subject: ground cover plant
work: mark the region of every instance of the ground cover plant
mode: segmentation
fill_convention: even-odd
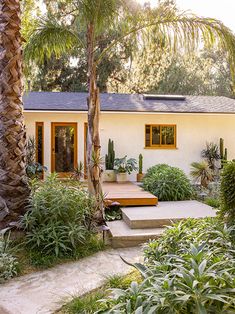
[[[109,299],[101,300],[102,307],[96,313],[186,313],[234,313],[235,309],[235,302],[234,298],[235,286],[235,257],[234,244],[232,234],[233,228],[229,228],[217,218],[209,218],[201,220],[189,219],[184,222],[178,223],[168,228],[160,239],[149,242],[146,246],[144,252],[145,261],[143,265],[139,264],[134,264],[142,275],[142,281],[139,283],[133,281],[127,289],[113,289]],[[106,310],[103,309],[105,303]]]
[[[5,236],[0,234],[0,283],[2,283],[6,280],[11,278],[15,276],[19,273],[19,266],[17,260],[13,251],[11,248],[10,243],[10,238],[9,234]]]
[[[82,296],[75,296],[72,301],[65,305],[59,312],[60,314],[64,313],[71,314],[93,314],[100,310],[105,311],[108,309],[106,304],[100,301],[110,296],[111,289],[127,289],[130,285],[132,281],[141,282],[142,280],[140,275],[138,271],[133,271],[125,276],[121,275],[115,275],[108,277],[106,281],[102,287]]]
[[[166,164],[158,164],[148,169],[146,174],[143,180],[143,188],[157,196],[160,201],[169,201],[186,200],[192,198],[194,192],[189,180],[182,170],[178,168],[170,166]]]

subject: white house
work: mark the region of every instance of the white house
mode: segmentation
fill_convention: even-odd
[[[110,137],[114,142],[116,157],[122,157],[126,155],[137,159],[139,154],[143,155],[144,172],[151,166],[160,163],[164,163],[181,168],[188,174],[190,170],[190,164],[201,159],[201,151],[205,146],[206,142],[212,142],[219,143],[219,139],[223,138],[228,151],[228,159],[235,159],[235,100],[224,97],[194,96],[174,96],[115,94],[109,94],[103,93],[101,97],[101,107],[100,130],[102,150],[103,157],[107,151],[108,141]],[[24,111],[28,136],[35,136],[38,149],[37,154],[38,161],[46,166],[50,172],[55,171],[63,175],[71,171],[79,161],[84,162],[85,156],[87,117],[87,93],[43,92],[30,92],[24,96]],[[132,174],[130,179],[135,181],[136,175]]]

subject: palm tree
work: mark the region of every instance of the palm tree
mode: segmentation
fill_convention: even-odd
[[[207,161],[204,160],[200,162],[193,162],[191,165],[191,169],[190,174],[192,177],[192,178],[196,180],[196,181],[200,179],[200,182],[203,187],[207,188],[209,183],[213,180],[213,172],[209,165]]]
[[[156,41],[168,46],[174,51],[181,49],[194,50],[202,40],[206,46],[220,46],[228,52],[231,68],[234,69],[235,59],[235,39],[231,31],[219,21],[211,18],[202,18],[192,15],[181,13],[166,6],[161,6],[157,9],[151,10],[147,7],[139,10],[128,5],[133,2],[129,0],[72,0],[73,7],[71,10],[70,18],[65,19],[64,23],[56,21],[52,16],[39,20],[37,26],[32,33],[30,38],[25,48],[25,53],[26,59],[42,62],[44,58],[49,58],[53,55],[58,57],[62,54],[81,47],[86,50],[88,79],[88,89],[89,95],[87,100],[88,110],[88,127],[87,148],[88,174],[89,190],[98,198],[101,191],[100,180],[101,173],[100,168],[97,164],[92,162],[92,155],[96,161],[100,159],[99,117],[100,109],[99,90],[97,86],[97,76],[96,71],[98,66],[103,58],[112,52],[112,49],[118,49],[119,45],[132,37],[136,39],[136,42],[147,40],[149,32],[157,39]],[[115,30],[117,27],[116,36],[108,46],[101,52],[97,44],[98,40],[101,36],[105,37],[109,30]]]
[[[2,0],[0,3],[0,23],[1,35],[0,58],[0,223],[7,215],[13,219],[17,218],[19,214],[23,214],[26,200],[28,196],[28,189],[26,179],[26,173],[25,169],[26,161],[26,153],[25,149],[26,141],[26,137],[23,114],[22,97],[23,88],[22,83],[22,52],[21,43],[22,39],[20,33],[20,0]]]

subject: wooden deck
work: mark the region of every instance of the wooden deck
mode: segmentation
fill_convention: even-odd
[[[153,206],[157,205],[158,201],[157,197],[146,191],[145,191],[139,186],[135,184],[130,182],[122,183],[118,183],[114,182],[116,183],[103,183],[103,191],[106,195],[105,199],[119,202],[121,206]]]

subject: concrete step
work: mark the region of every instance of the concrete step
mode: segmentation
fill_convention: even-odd
[[[159,202],[158,206],[137,207],[125,208],[122,209],[123,219],[126,223],[131,229],[157,228],[161,228],[174,222],[185,219],[190,218],[196,218],[215,217],[216,213],[213,208],[203,203],[196,201],[192,200],[190,201],[164,202]]]
[[[110,228],[111,242],[113,248],[124,247],[130,247],[139,245],[144,243],[151,239],[155,239],[159,237],[163,232],[165,228],[141,229],[130,229],[126,223],[122,220],[117,221],[107,222],[107,226]]]

